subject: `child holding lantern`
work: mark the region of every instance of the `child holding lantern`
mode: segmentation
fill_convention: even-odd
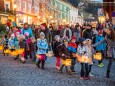
[[[28,49],[28,45],[25,39],[25,36],[24,35],[20,35],[19,38],[19,47],[23,49],[24,49],[24,51],[21,55],[21,58],[20,58],[23,63],[25,63],[25,58],[27,58],[26,55],[27,52],[26,52]]]
[[[85,39],[84,38],[80,38],[79,41],[80,44],[79,44],[77,49],[78,57],[77,57],[79,62],[81,63],[81,71],[80,75],[81,75],[80,79],[90,80],[88,79],[90,79],[89,74],[89,68],[88,70],[89,66],[88,62],[84,62],[87,60],[81,60],[85,58],[84,57],[87,59],[88,57],[87,52],[87,48],[85,44]]]
[[[76,41],[76,37],[74,36],[72,36],[71,42],[69,44],[68,49],[71,54],[72,59],[72,63],[70,68],[71,70],[71,72],[75,73],[74,67],[76,62],[76,57],[75,59],[76,56],[75,55],[77,51],[77,44],[75,43]]]
[[[71,61],[71,56],[69,50],[68,50],[68,38],[67,37],[63,37],[62,40],[64,42],[58,46],[58,51],[59,51],[59,54],[62,60],[62,64],[59,71],[60,73],[62,73],[63,68],[65,66],[67,74],[69,74],[70,76],[71,72],[70,69],[68,70],[68,66],[70,66],[71,65],[71,62],[70,61]],[[69,63],[66,63],[67,59],[69,60],[70,59]],[[69,63],[70,63],[70,64]],[[69,65],[68,65],[69,64]]]
[[[45,35],[42,31],[40,34],[40,38],[38,39],[37,40],[37,47],[38,49],[36,55],[37,58],[36,59],[37,62],[36,63],[37,67],[40,68],[40,64],[42,61],[41,69],[45,69],[44,66],[46,58],[47,48],[48,50],[48,44],[46,38],[45,40]]]

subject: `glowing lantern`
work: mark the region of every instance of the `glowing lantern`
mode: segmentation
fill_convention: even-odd
[[[63,60],[62,58],[62,64],[66,66],[71,66],[72,62],[72,60],[70,59]]]
[[[22,54],[24,52],[24,48],[21,48],[15,51],[19,54]]]
[[[54,56],[53,51],[48,51],[48,53],[46,53],[46,56],[49,57],[53,57]]]
[[[38,54],[36,54],[36,56],[38,59],[42,57]]]
[[[10,55],[14,56],[18,56],[19,54],[15,51],[14,51],[10,53],[12,54]]]
[[[94,55],[94,59],[97,60],[102,60],[102,54],[101,53],[97,53]]]
[[[3,45],[0,45],[0,50],[3,50],[4,49]]]
[[[83,56],[76,54],[78,62],[83,63],[92,63],[92,58],[85,56]]]
[[[4,50],[5,55],[6,54],[9,54],[11,52],[9,51],[11,50],[8,49]]]

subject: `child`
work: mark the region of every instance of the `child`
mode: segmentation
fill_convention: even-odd
[[[9,40],[8,44],[9,48],[11,51],[15,51],[15,43],[14,36],[15,38],[14,34],[12,34]]]
[[[36,50],[36,42],[35,38],[31,38],[31,42],[29,46],[30,51],[32,58],[32,62],[35,63],[36,61],[36,54],[35,56]]]
[[[8,49],[8,44],[9,40],[7,35],[4,36],[3,47],[4,47],[3,51],[4,57],[5,55],[4,51],[7,49]],[[7,55],[8,57],[8,54]]]
[[[24,35],[20,35],[19,40],[19,46],[20,48],[24,48],[24,52],[22,53],[21,58],[20,58],[23,63],[25,63],[25,58],[27,58],[26,55],[27,52],[26,52],[28,49],[28,45],[25,39],[25,36]]]
[[[26,41],[28,45],[28,49],[29,48],[30,48],[31,39],[29,37],[29,33],[27,32],[24,33]],[[27,50],[26,53],[26,57],[28,57],[28,54],[30,56],[30,60],[32,60],[32,58],[31,54],[30,49]],[[25,58],[27,59],[29,58]]]
[[[67,37],[63,37],[62,39],[63,43],[58,46],[59,56],[60,54],[61,59],[65,61],[66,59],[70,59],[71,55],[70,57],[70,52],[68,50],[68,38]],[[67,74],[71,74],[71,72],[72,71],[68,70],[68,66],[67,66],[63,64],[62,64],[60,70],[59,71],[61,74],[64,66],[65,66]]]
[[[70,68],[71,70],[71,72],[75,73],[74,67],[76,62],[76,58],[72,55],[75,54],[76,54],[77,50],[77,46],[75,42],[76,42],[76,37],[74,36],[73,35],[70,43],[69,42],[68,50],[70,51],[72,59],[72,63]]]
[[[58,49],[57,47],[61,44],[60,40],[60,36],[58,35],[56,35],[55,38],[55,42],[53,47],[53,51],[56,58],[56,68],[59,69],[60,69],[60,58],[59,54]]]
[[[85,43],[85,39],[84,38],[80,38],[79,40],[79,44],[77,49],[77,53],[81,56],[87,56],[87,51],[86,47],[84,43]],[[81,71],[80,75],[81,75],[80,79],[84,79],[89,80],[90,79],[89,74],[88,63],[81,62]]]
[[[45,69],[44,66],[46,58],[46,53],[48,48],[48,44],[46,38],[45,40],[45,35],[42,31],[40,34],[40,37],[37,41],[37,48],[38,48],[36,56],[40,56],[39,61],[37,57],[37,61],[38,60],[36,64],[38,68],[40,68],[40,64],[42,61],[42,65],[41,68],[44,69]]]
[[[96,50],[97,52],[101,52],[103,57],[106,55],[104,55],[106,48],[106,43],[104,43],[98,46],[96,46]],[[96,35],[95,43],[97,43],[103,40],[104,40],[103,32],[104,31],[100,30],[98,31],[98,35]],[[104,64],[102,62],[104,58],[98,62],[98,67],[104,67]]]

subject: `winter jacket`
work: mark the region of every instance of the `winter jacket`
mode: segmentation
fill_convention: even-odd
[[[31,51],[36,51],[36,42],[34,43],[31,42],[29,45],[30,52]]]
[[[78,52],[77,51],[77,47],[76,43],[73,43],[71,42],[68,47],[69,52],[74,53]]]
[[[64,32],[64,36],[68,37],[68,38],[70,41],[72,36],[72,32],[69,28],[68,31],[69,31],[67,35],[67,29],[65,29]]]
[[[59,56],[58,47],[61,43],[56,41],[54,44],[53,49],[53,51],[56,57],[58,57]]]
[[[8,44],[9,48],[12,49],[15,47],[15,42],[14,37],[12,40],[10,37]]]
[[[81,44],[79,44],[77,49],[77,53],[80,55],[88,55],[86,54],[87,50],[85,45],[81,46]]]
[[[106,50],[106,43],[104,43],[102,44],[98,45],[100,46],[96,46],[96,49],[97,51]],[[97,43],[105,39],[104,38],[103,36],[102,36],[96,35],[95,43]]]
[[[25,29],[23,27],[22,32],[23,36],[24,35],[26,31],[27,32],[29,33],[29,37],[33,37],[32,29],[31,28]]]
[[[64,44],[60,44],[58,47],[58,51],[61,58],[64,59],[70,59],[71,57],[71,55],[68,49]]]
[[[86,29],[85,31],[84,29],[83,36],[85,39],[89,39],[87,38],[92,39],[93,35],[93,31],[90,29]]]
[[[46,54],[48,48],[48,44],[46,39],[40,40],[42,39],[38,39],[37,42],[37,48],[38,46],[37,54]]]
[[[20,49],[21,48],[25,48],[23,49],[28,50],[28,45],[25,39],[19,42]]]
[[[76,42],[79,42],[79,38],[81,37],[81,32],[77,29],[75,29],[73,33],[73,34],[76,38]]]

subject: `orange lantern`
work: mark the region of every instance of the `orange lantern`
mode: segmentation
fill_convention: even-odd
[[[0,45],[0,50],[3,50],[4,49],[3,45]]]
[[[48,51],[48,53],[46,53],[46,56],[49,57],[53,57],[54,56],[53,51]]]
[[[24,48],[21,48],[15,51],[19,54],[22,54],[24,52]]]
[[[36,56],[38,59],[42,57],[38,54],[36,54]]]
[[[14,56],[18,56],[19,54],[15,51],[14,51],[10,53],[12,54],[10,55]]]
[[[4,50],[5,55],[6,54],[9,54],[11,52],[9,51],[11,50],[8,49]]]
[[[86,56],[82,56],[78,54],[76,54],[78,62],[83,63],[81,62],[86,63],[91,63],[92,62],[92,58],[90,58]]]
[[[102,53],[98,53],[94,54],[94,59],[97,60],[102,60]]]
[[[66,66],[71,66],[72,62],[72,60],[71,59],[67,59],[63,60],[62,58],[62,64]]]

